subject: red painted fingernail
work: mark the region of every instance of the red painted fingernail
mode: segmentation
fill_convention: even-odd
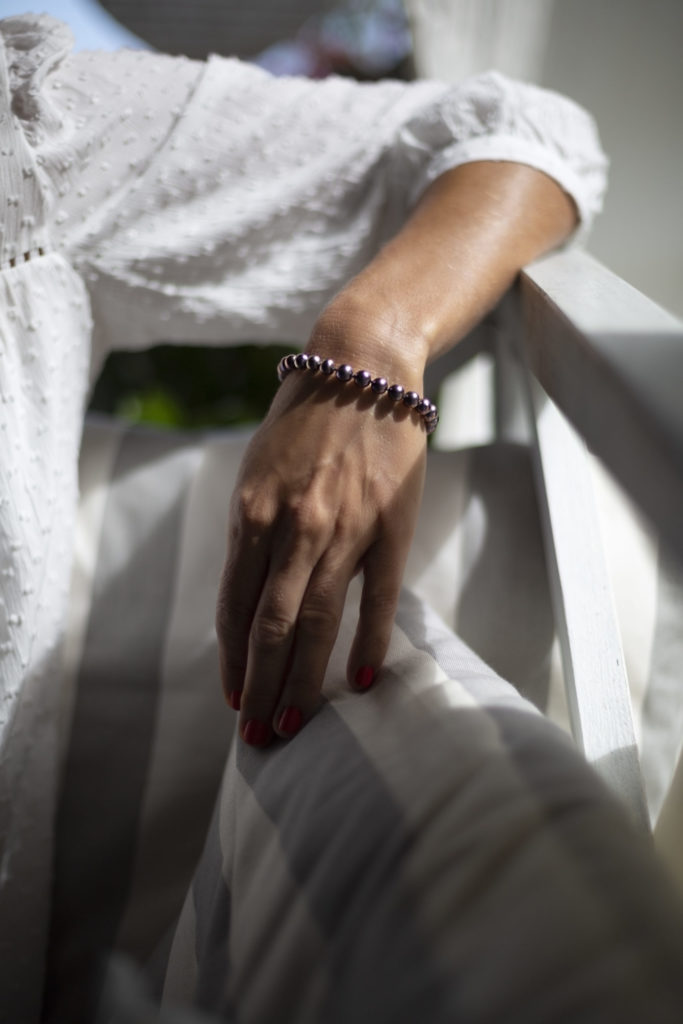
[[[247,744],[255,746],[264,746],[270,738],[271,728],[267,723],[254,719],[250,719],[244,726],[242,732],[243,739]]]
[[[303,720],[302,712],[296,707],[287,707],[282,712],[278,720],[278,730],[288,736],[292,736],[296,734],[301,727]]]
[[[238,689],[230,691],[228,698],[228,702],[231,708],[239,712],[241,705],[241,700],[242,690]]]
[[[359,689],[367,690],[373,683],[375,676],[375,672],[373,668],[369,666],[361,666],[357,671],[355,677],[355,684]]]

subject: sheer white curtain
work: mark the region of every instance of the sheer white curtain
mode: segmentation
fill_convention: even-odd
[[[549,32],[554,0],[403,0],[413,36],[416,69],[419,76],[456,81],[470,74],[494,68],[523,80],[534,80],[539,77]]]

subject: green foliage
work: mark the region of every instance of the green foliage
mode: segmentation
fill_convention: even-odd
[[[185,429],[254,424],[262,419],[277,388],[276,366],[279,360],[292,346],[260,346],[248,345],[226,348],[162,345],[143,352],[116,352],[109,357],[95,387],[90,409],[118,416],[133,422]]]

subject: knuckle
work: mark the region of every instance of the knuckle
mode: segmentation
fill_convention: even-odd
[[[375,590],[368,594],[367,601],[368,610],[377,618],[388,619],[393,619],[397,606],[398,594],[392,590]]]
[[[269,509],[269,503],[262,494],[251,487],[244,487],[236,491],[233,497],[232,512],[231,539],[236,540],[244,530],[250,534],[263,532],[271,526],[272,518]]]
[[[287,642],[291,635],[293,626],[290,620],[284,617],[270,614],[257,616],[253,621],[251,633],[251,642],[256,649],[268,651]]]
[[[317,537],[326,532],[330,520],[329,513],[316,498],[304,498],[290,504],[288,511],[289,518],[294,535],[304,537]]]
[[[298,629],[312,636],[320,636],[325,637],[336,634],[338,626],[338,616],[337,611],[329,600],[317,599],[309,599],[302,605],[299,616]]]

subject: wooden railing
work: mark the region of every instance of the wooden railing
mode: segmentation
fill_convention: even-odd
[[[541,385],[653,523],[660,534],[683,561],[683,324],[584,252],[559,253],[539,262],[522,274],[517,289],[524,350],[528,363]]]
[[[519,360],[532,432],[537,487],[573,734],[588,758],[625,802],[638,823],[648,824],[631,713],[630,693],[602,544],[588,464],[586,445],[605,465],[647,517],[662,542],[683,562],[683,324],[585,253],[572,251],[548,257],[523,273],[504,309],[509,343]]]
[[[538,501],[572,731],[575,740],[642,827],[649,827],[631,711],[631,699],[590,469],[589,450],[599,458],[643,512],[662,541],[683,560],[683,324],[582,251],[567,251],[547,257],[526,270],[497,310],[438,367],[432,381],[483,351],[494,359],[494,414],[491,418],[500,439],[525,440],[532,448]]]

